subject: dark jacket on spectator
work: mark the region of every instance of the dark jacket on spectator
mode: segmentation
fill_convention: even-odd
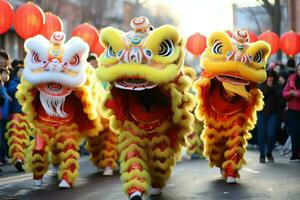
[[[10,81],[8,85],[7,93],[11,96],[12,100],[10,103],[10,113],[19,113],[23,112],[21,111],[21,107],[18,101],[15,96],[15,95],[17,91],[17,87],[20,83],[20,79],[18,77],[14,76]]]
[[[274,113],[279,114],[281,113],[285,104],[282,97],[281,96],[282,90],[282,86],[276,82],[270,87],[267,86],[266,82],[263,83],[258,86],[259,88],[262,92],[264,96],[264,107],[262,111],[265,116],[269,116]]]

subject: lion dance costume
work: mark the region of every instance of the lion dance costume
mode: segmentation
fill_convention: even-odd
[[[142,199],[143,194],[147,194],[152,185],[151,194],[158,194],[170,176],[173,167],[176,161],[176,155],[180,150],[181,145],[185,143],[184,136],[191,131],[192,115],[190,111],[194,105],[192,97],[188,92],[192,81],[181,72],[184,56],[182,45],[182,40],[177,30],[172,26],[168,25],[162,26],[154,30],[146,17],[137,17],[130,22],[133,30],[126,33],[110,27],[104,29],[101,33],[101,41],[106,50],[100,57],[100,66],[97,70],[97,76],[99,80],[109,82],[107,93],[103,102],[103,110],[110,119],[110,125],[118,135],[118,149],[120,153],[121,171],[121,179],[123,183],[123,189],[130,199]]]
[[[200,79],[196,82],[196,86],[198,94],[198,105],[196,111],[197,117],[204,122],[204,130],[201,137],[204,142],[204,155],[208,157],[210,166],[215,166],[220,168],[222,174],[228,183],[235,183],[237,178],[239,178],[239,171],[245,162],[244,156],[247,140],[252,136],[248,131],[254,128],[256,121],[256,111],[262,109],[263,105],[262,94],[257,87],[257,83],[262,83],[266,78],[265,66],[270,52],[270,48],[268,44],[262,41],[252,43],[248,43],[249,39],[248,33],[239,30],[234,33],[231,39],[226,33],[220,32],[215,32],[211,34],[207,41],[207,47],[201,58],[201,62],[202,70]]]
[[[192,159],[203,158],[203,143],[200,137],[203,129],[203,122],[200,121],[196,119],[194,120],[194,124],[192,127],[193,129],[192,133],[188,134],[187,139],[188,144],[187,147],[187,153]],[[191,67],[185,66],[184,69],[184,74],[188,76],[194,81],[196,80],[196,71]],[[196,93],[193,87],[190,91],[191,94],[196,97]],[[194,115],[194,111],[193,109],[193,113]]]
[[[23,166],[26,157],[25,152],[26,148],[28,148],[30,141],[30,137],[32,137],[33,128],[34,128],[32,124],[29,123],[25,115],[21,113],[15,113],[13,114],[12,114],[11,118],[7,124],[7,131],[5,135],[6,137],[9,149],[9,154],[12,159],[12,163],[16,168],[18,171],[22,172],[24,171]]]
[[[58,176],[61,181],[59,185],[60,188],[71,188],[78,174],[79,165],[78,160],[80,156],[78,152],[81,139],[84,136],[88,143],[87,146],[94,164],[98,167],[108,167],[112,168],[116,167],[117,152],[115,146],[116,139],[109,136],[112,132],[105,126],[105,122],[100,115],[100,102],[101,88],[98,87],[99,83],[93,76],[94,73],[92,67],[88,65],[86,60],[89,49],[87,44],[77,37],[71,38],[68,42],[64,44],[65,37],[62,32],[55,32],[49,41],[41,35],[26,40],[25,45],[25,49],[27,53],[25,60],[25,67],[22,79],[18,89],[17,97],[27,118],[35,125],[35,132],[31,147],[27,150],[31,160],[27,160],[28,167],[33,173],[34,182],[36,186],[41,186],[43,177],[47,170],[49,165],[48,154],[51,153],[51,163],[58,167]]]

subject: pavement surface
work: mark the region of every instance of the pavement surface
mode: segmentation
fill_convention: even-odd
[[[160,196],[154,197],[145,197],[145,200],[214,200],[228,199],[233,200],[237,199],[258,200],[272,199],[277,200],[300,200],[300,162],[296,163],[289,163],[288,158],[281,157],[276,151],[274,154],[275,162],[262,164],[258,163],[259,153],[255,150],[249,150],[246,155],[246,159],[248,163],[241,171],[241,178],[237,184],[233,185],[227,185],[220,175],[219,169],[208,167],[206,160],[190,160],[184,157],[181,162],[177,164],[167,185]],[[7,200],[21,199],[28,200],[126,200],[127,198],[121,190],[120,178],[117,171],[113,177],[103,177],[101,172],[90,163],[87,156],[80,159],[80,176],[75,184],[73,189],[65,190],[61,190],[57,188],[58,184],[57,178],[51,176],[49,171],[44,180],[45,184],[42,189],[34,189],[32,185],[32,175],[29,173],[18,173],[13,166],[8,166],[2,167],[2,173],[0,173],[0,199]]]

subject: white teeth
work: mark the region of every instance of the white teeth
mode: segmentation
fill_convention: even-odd
[[[114,86],[120,89],[130,90],[137,91],[141,91],[147,89],[151,89],[157,86],[156,84],[151,85],[147,86],[135,86],[137,87],[130,85],[131,86],[123,85],[119,84],[118,82],[114,82]]]

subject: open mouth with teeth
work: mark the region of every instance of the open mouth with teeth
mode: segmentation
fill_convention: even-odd
[[[149,81],[142,79],[137,79],[131,78],[129,79],[123,79],[119,80],[114,83],[114,86],[118,88],[128,90],[141,91],[147,89],[151,89],[157,86],[157,85]]]
[[[169,92],[164,91],[160,86],[153,83],[144,79],[128,78],[130,79],[121,79],[113,83],[113,87],[111,89],[112,99],[106,102],[106,106],[112,108],[118,119],[123,120],[128,120],[135,123],[138,127],[144,129],[142,130],[151,131],[160,126],[164,122],[171,116],[171,98]]]
[[[203,96],[202,98],[206,99],[205,102],[208,102],[207,107],[210,110],[223,116],[228,116],[233,115],[239,112],[246,107],[248,100],[244,97],[248,95],[251,97],[250,90],[257,86],[253,83],[238,76],[225,74],[221,74],[216,76],[210,80],[210,86],[203,87]]]
[[[236,85],[249,85],[250,83],[250,82],[244,79],[243,79],[240,77],[232,75],[220,75],[216,76],[217,80],[219,80],[221,82],[226,82]]]

